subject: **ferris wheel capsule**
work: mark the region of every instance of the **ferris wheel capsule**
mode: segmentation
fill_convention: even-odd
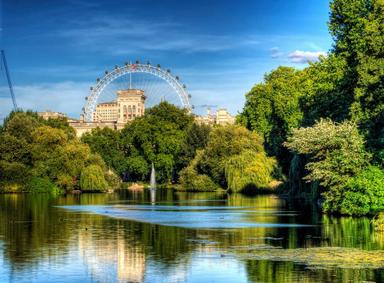
[[[105,72],[106,76],[109,72],[107,69]]]

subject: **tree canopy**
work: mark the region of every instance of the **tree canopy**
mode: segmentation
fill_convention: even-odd
[[[246,96],[245,106],[238,120],[248,128],[264,136],[267,152],[276,157],[285,174],[289,173],[288,191],[295,193],[304,191],[294,187],[301,187],[310,192],[320,184],[320,188],[326,201],[323,207],[325,211],[338,212],[349,214],[362,214],[372,212],[371,205],[362,212],[354,209],[358,204],[352,201],[352,196],[358,198],[356,194],[349,193],[348,204],[341,205],[341,197],[347,197],[343,189],[356,190],[362,186],[357,184],[378,184],[380,173],[376,170],[383,170],[384,164],[384,10],[384,0],[333,0],[330,5],[329,29],[334,41],[333,47],[326,57],[321,57],[318,62],[310,63],[308,67],[302,70],[297,70],[287,67],[280,67],[266,75],[263,82],[256,85]],[[377,168],[369,173],[364,173],[371,165]],[[309,186],[300,183],[302,178],[310,182]],[[379,194],[371,194],[372,198],[379,198]],[[293,153],[288,154],[283,145]],[[377,180],[371,182],[370,178]]]

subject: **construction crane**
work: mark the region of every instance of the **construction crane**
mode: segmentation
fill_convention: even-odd
[[[13,104],[14,110],[17,110],[18,107],[17,106],[16,100],[13,88],[12,83],[9,72],[6,59],[4,50],[1,50],[1,68],[4,67],[5,72],[8,84],[8,85],[10,92]]]

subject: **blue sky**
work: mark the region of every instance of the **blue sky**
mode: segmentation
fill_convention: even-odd
[[[280,65],[286,65],[304,68],[308,59],[314,59],[331,48],[332,41],[327,29],[329,1],[309,0],[305,1],[289,0],[259,1],[255,0],[221,1],[202,0],[186,1],[177,0],[153,1],[142,0],[110,1],[63,0],[59,1],[45,0],[3,0],[1,10],[1,44],[6,53],[19,106],[39,111],[48,109],[64,112],[74,117],[78,117],[90,87],[103,72],[125,62],[138,60],[159,63],[181,77],[192,96],[192,102],[196,107],[196,112],[206,112],[200,105],[209,104],[227,108],[235,115],[244,105],[244,95],[256,83],[263,79],[263,75]],[[6,110],[5,104],[11,101],[0,96],[2,116]],[[3,79],[1,86],[4,95],[6,83]]]

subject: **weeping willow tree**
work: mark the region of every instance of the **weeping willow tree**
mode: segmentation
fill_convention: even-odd
[[[273,174],[276,169],[277,163],[275,159],[267,156],[264,152],[257,152],[250,150],[246,150],[239,154],[233,156],[226,161],[225,166],[225,174],[228,186],[231,191],[239,192],[251,187],[253,188],[264,189],[270,188],[270,184],[273,180]]]
[[[80,180],[80,186],[82,190],[89,191],[104,191],[107,189],[108,185],[106,180],[105,179],[103,171],[101,167],[97,165],[89,165],[89,166],[83,169],[81,173]]]

